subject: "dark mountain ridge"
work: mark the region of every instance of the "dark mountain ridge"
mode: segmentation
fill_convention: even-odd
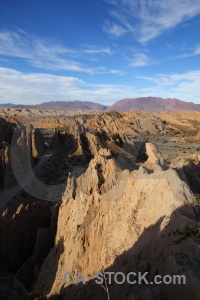
[[[103,104],[93,102],[76,100],[72,101],[54,101],[46,102],[36,105],[15,105],[11,103],[4,104],[0,104],[0,106],[5,107],[26,108],[47,109],[47,110],[51,109],[55,109],[88,110],[108,111],[127,112],[139,110],[154,111],[174,112],[179,111],[200,111],[200,104],[196,104],[192,102],[186,102],[178,99],[172,98],[166,98],[166,99],[159,97],[140,97],[138,98],[129,98],[123,99],[117,102],[110,106],[102,105]]]

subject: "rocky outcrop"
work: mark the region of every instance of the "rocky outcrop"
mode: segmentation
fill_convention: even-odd
[[[2,188],[5,187],[11,187],[16,181],[13,173],[11,164],[10,155],[11,146],[9,143],[5,142],[3,143],[2,144],[2,148],[0,151],[0,160],[1,178],[0,180]]]
[[[151,134],[159,136],[175,133],[181,128],[197,132],[196,124],[190,115],[185,121],[175,115],[142,112],[126,113],[108,112],[100,115],[84,115],[67,119],[63,116],[58,120],[54,118],[44,121],[44,126],[58,126],[52,143],[55,153],[41,171],[39,178],[48,184],[63,184],[58,198],[63,201],[57,206],[51,205],[51,210],[43,203],[30,204],[32,199],[29,195],[13,213],[12,207],[5,212],[0,220],[1,243],[0,248],[0,269],[14,273],[16,279],[24,283],[25,287],[29,292],[29,299],[86,299],[103,299],[107,298],[105,290],[90,278],[101,270],[126,273],[133,272],[149,272],[148,279],[152,282],[156,275],[185,275],[187,284],[182,286],[174,285],[130,285],[126,284],[118,285],[114,282],[107,287],[111,299],[173,299],[175,294],[178,299],[198,299],[200,295],[199,279],[200,253],[197,237],[190,235],[191,228],[198,226],[200,217],[198,208],[194,205],[194,198],[187,181],[183,181],[179,173],[180,168],[185,168],[195,187],[199,186],[199,155],[172,162],[165,161],[153,143],[147,142]],[[32,163],[42,154],[43,142],[39,132],[32,127],[21,127],[17,140],[17,146],[31,150]],[[73,280],[78,272],[82,272],[87,283],[68,286],[64,281],[65,272],[74,272]],[[9,144],[7,141],[1,157],[6,153],[7,178],[9,175]],[[182,232],[184,232],[186,239],[182,239]],[[163,138],[161,142],[167,147]]]
[[[37,159],[39,157],[43,154],[44,150],[44,139],[42,135],[39,130],[35,129],[32,129],[31,135],[32,135],[31,147],[32,157]]]
[[[170,165],[172,168],[176,170],[182,180],[183,180],[189,185],[191,189],[194,194],[199,194],[200,192],[200,155],[194,154],[190,155],[186,155],[181,157],[179,157],[173,160],[172,161]]]
[[[6,187],[10,187],[16,182],[15,177],[13,173],[13,169],[11,165],[11,148],[13,145],[13,134],[15,129],[13,125],[1,119],[0,126],[0,184],[1,188]],[[30,153],[32,164],[32,166],[43,153],[45,146],[43,137],[39,130],[33,128],[33,126],[25,127],[21,125],[20,129],[18,131],[18,138],[17,136],[18,141],[16,141],[21,149],[26,147]]]
[[[4,273],[0,274],[0,299],[3,300],[11,299],[12,300],[28,300],[28,296],[27,292],[24,287],[22,283],[15,279],[11,274],[7,273]]]
[[[2,188],[5,186],[10,186],[15,182],[11,167],[10,160],[10,145],[14,128],[14,125],[7,122],[3,119],[0,119],[0,188]]]
[[[38,291],[35,291],[31,293],[28,295],[28,300],[47,300],[47,299],[43,294]]]
[[[31,255],[34,247],[39,228],[49,228],[51,221],[51,213],[48,207],[44,204],[37,202],[31,204],[22,204],[12,213],[8,208],[0,218],[0,237],[1,241],[0,246],[0,267],[1,271],[15,273],[22,265]]]
[[[17,143],[22,147],[25,147],[26,144],[26,146],[30,152],[31,157],[32,159],[36,159],[40,157],[38,156],[41,156],[44,150],[44,139],[42,135],[39,130],[33,128],[33,126],[31,125],[27,127],[20,125],[22,126],[18,127],[18,131],[16,135],[15,133],[15,139],[18,139]]]
[[[159,169],[166,168],[166,166],[165,162],[163,158],[156,148],[152,143],[147,143],[145,144],[146,150],[146,154],[148,158],[146,162],[145,161],[145,166],[154,171],[155,168],[161,168]]]
[[[101,286],[97,286],[94,281],[86,279],[89,283],[85,285],[81,284],[77,286],[68,286],[63,283],[65,272],[83,273],[84,277],[93,276],[103,268],[109,271],[122,272],[126,274],[131,271],[149,272],[149,277],[152,281],[156,274],[163,276],[167,274],[184,274],[188,281],[188,285],[179,287],[171,286],[143,286],[141,290],[140,286],[118,285],[113,282],[109,289],[110,299],[130,299],[127,297],[134,297],[134,299],[144,299],[148,294],[148,299],[172,298],[173,293],[176,293],[177,299],[187,299],[190,294],[194,300],[200,296],[200,288],[198,284],[198,273],[192,269],[200,263],[199,257],[200,251],[197,242],[191,238],[189,242],[182,242],[181,246],[174,243],[175,237],[172,230],[184,230],[186,225],[196,224],[196,215],[191,204],[194,200],[189,188],[184,182],[180,180],[176,172],[171,169],[164,170],[160,167],[164,162],[153,146],[149,144],[147,148],[151,165],[153,172],[149,172],[145,164],[137,170],[130,172],[126,170],[119,172],[114,159],[105,150],[97,154],[91,161],[86,172],[76,179],[75,194],[72,198],[72,190],[67,188],[59,212],[57,232],[54,245],[41,268],[35,287],[47,295],[53,295],[58,294],[61,299],[105,299],[106,295]],[[190,257],[190,264],[186,263],[188,253],[194,253]]]
[[[6,122],[7,121],[1,118],[0,119],[0,146],[3,142],[7,142],[10,143],[11,141],[12,136],[14,128],[14,124]]]
[[[39,227],[37,231],[34,246],[32,253],[32,256],[29,257],[22,266],[17,272],[16,274],[16,278],[24,283],[25,287],[29,290],[37,277],[41,266],[45,258],[54,244],[54,240],[57,228],[57,224],[59,204],[58,204],[53,208],[53,213],[51,217],[51,222],[49,227]],[[41,296],[39,292],[37,293],[37,297]],[[33,295],[32,294],[31,299],[37,299],[32,296]]]

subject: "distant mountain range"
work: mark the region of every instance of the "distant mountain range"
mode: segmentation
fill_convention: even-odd
[[[15,107],[16,105],[11,103],[8,103],[4,104],[0,104],[1,107]]]
[[[101,104],[87,101],[77,101],[79,100],[71,101],[55,101],[47,102],[37,105],[15,105],[10,103],[4,104],[0,104],[0,106],[6,107],[25,108],[50,109],[70,109],[89,110],[108,111],[127,112],[139,110],[156,111],[174,112],[177,111],[200,111],[200,104],[196,104],[192,102],[186,102],[181,100],[168,98],[164,99],[160,97],[141,97],[139,98],[133,98],[125,99],[121,100],[110,106],[106,106]]]
[[[192,102],[187,102],[176,99],[167,98],[167,99],[160,98],[154,97],[140,97],[142,98],[138,98],[124,99],[119,101],[112,105],[107,108],[108,111],[115,110],[113,111],[123,112],[127,111],[126,112],[138,110],[157,111],[173,112],[178,111],[196,111],[200,110],[200,104],[196,104]]]
[[[103,111],[107,109],[108,107],[101,104],[87,101],[83,101],[75,100],[73,101],[55,101],[45,102],[40,104],[34,105],[25,105],[21,104],[15,105],[10,103],[4,104],[0,104],[1,107],[8,107],[23,108],[27,108],[46,109],[70,109],[89,110],[98,110]]]
[[[46,102],[36,106],[43,108],[47,108],[64,109],[71,109],[90,110],[105,110],[109,107],[101,104],[87,101],[79,101],[77,100],[73,101],[56,101]]]

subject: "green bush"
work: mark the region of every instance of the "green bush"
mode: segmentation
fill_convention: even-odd
[[[196,204],[200,204],[200,194],[199,193],[196,193],[195,195],[194,193],[195,201]]]

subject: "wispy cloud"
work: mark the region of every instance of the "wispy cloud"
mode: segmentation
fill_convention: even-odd
[[[130,63],[130,67],[142,67],[150,64],[151,62],[151,60],[143,53],[134,53],[133,56],[133,58],[129,58]]]
[[[200,55],[200,45],[198,46],[193,50],[191,50],[175,57],[175,59],[180,58],[184,58],[196,56]]]
[[[118,25],[114,23],[107,21],[104,23],[103,30],[106,32],[111,35],[118,37],[123,35],[128,31],[125,28],[120,25]]]
[[[88,83],[76,77],[59,76],[55,75],[38,73],[31,73],[25,74],[14,69],[0,68],[0,103],[4,103],[11,102],[17,104],[17,103],[34,104],[52,100],[86,100],[108,104],[110,104],[124,97],[131,97],[135,92],[134,88],[122,85],[102,84],[96,84]]]
[[[150,77],[146,76],[141,76],[138,78],[149,81],[153,84],[150,88],[143,88],[143,92],[154,95],[162,95],[165,97],[173,97],[178,98],[184,100],[200,103],[200,70],[193,71],[189,71],[184,73],[162,74],[158,74],[154,76]]]
[[[90,46],[85,46],[85,49],[83,49],[83,52],[89,54],[101,54],[112,55],[116,52],[113,50],[112,50],[108,47],[104,47]]]
[[[110,10],[110,14],[115,21],[107,24],[105,28],[107,32],[112,33],[112,28],[120,26],[124,31],[123,33],[127,32],[131,32],[136,38],[140,43],[145,43],[167,31],[175,27],[185,21],[189,20],[200,13],[200,0],[167,0],[163,1],[155,0],[113,0],[108,2],[112,7]]]
[[[111,55],[115,53],[109,47],[95,46],[88,46],[84,48],[82,47],[79,49],[73,49],[65,47],[59,44],[54,40],[42,39],[34,36],[28,35],[25,31],[11,32],[5,31],[7,32],[0,32],[0,55],[7,57],[17,57],[25,59],[29,63],[33,66],[39,68],[47,69],[56,71],[61,70],[89,73],[89,74],[112,73],[112,71],[102,66],[94,67],[89,67],[78,60],[82,58],[87,59],[99,55]]]

